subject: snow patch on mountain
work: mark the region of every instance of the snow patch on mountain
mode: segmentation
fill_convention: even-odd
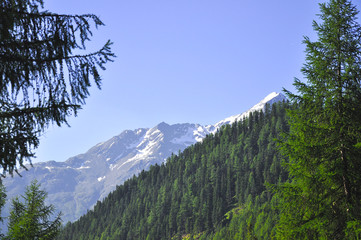
[[[258,111],[264,110],[266,106],[266,104],[270,104],[271,105],[276,102],[286,100],[286,98],[283,94],[275,92],[272,92],[263,99],[262,100],[247,111],[243,113],[231,116],[213,125],[215,129],[209,130],[214,133],[215,132],[222,126],[226,124],[232,124],[237,121],[240,121],[249,116],[250,113]],[[211,125],[210,128],[212,127]]]
[[[104,181],[103,180],[107,177],[105,176],[101,177],[99,177],[97,178],[98,182]]]

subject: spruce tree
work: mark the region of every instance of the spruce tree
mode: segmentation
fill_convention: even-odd
[[[22,201],[17,198],[13,199],[12,204],[12,208],[10,214],[8,226],[8,233],[5,239],[9,239],[19,240],[17,239],[27,240],[42,239],[40,240],[55,239],[60,230],[61,222],[60,214],[53,216],[55,209],[53,205],[45,205],[45,201],[47,194],[45,191],[40,189],[40,184],[34,181],[27,187]]]
[[[294,85],[297,90],[298,94],[286,91],[291,100],[296,104],[297,108],[289,112],[290,132],[281,143],[281,148],[284,154],[290,158],[286,165],[292,181],[280,186],[278,195],[280,199],[281,215],[278,231],[279,238],[298,239],[354,239],[361,238],[361,104],[361,28],[357,20],[358,11],[350,0],[330,0],[329,2],[320,4],[321,13],[319,16],[322,23],[313,22],[313,27],[318,35],[318,41],[312,41],[307,37],[303,40],[306,47],[306,61],[302,69],[306,82],[296,79]]]
[[[1,0],[0,5],[0,164],[3,170],[12,174],[19,166],[24,167],[24,161],[30,161],[34,155],[32,151],[39,143],[39,136],[49,124],[54,123],[58,125],[67,124],[67,119],[71,114],[75,115],[89,94],[89,88],[93,79],[96,85],[100,87],[101,79],[99,70],[104,70],[107,62],[112,60],[114,56],[110,49],[111,42],[109,41],[98,51],[91,53],[83,52],[86,43],[92,35],[91,29],[93,25],[97,27],[103,25],[100,19],[93,14],[77,15],[56,14],[43,10],[43,0]]]

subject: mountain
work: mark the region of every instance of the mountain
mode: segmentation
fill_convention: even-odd
[[[266,105],[287,99],[279,93],[272,93],[244,113],[229,117],[213,125],[203,125],[189,123],[169,125],[163,122],[152,128],[141,128],[133,130],[127,130],[116,136],[91,148],[85,153],[70,158],[64,162],[57,162],[53,161],[37,163],[27,171],[20,171],[21,177],[17,176],[5,178],[3,182],[7,190],[8,199],[23,193],[26,186],[35,178],[39,181],[44,189],[48,192],[48,201],[55,205],[58,210],[62,211],[64,222],[76,220],[95,204],[99,200],[101,200],[126,180],[155,164],[161,164],[174,153],[176,154],[192,144],[202,141],[206,135],[214,133],[222,126],[241,120],[252,112],[264,109]],[[4,210],[8,209],[7,205]]]
[[[279,218],[279,210],[275,207],[278,201],[269,187],[287,180],[288,176],[287,172],[281,165],[283,161],[288,161],[277,149],[277,141],[273,140],[279,138],[281,133],[287,133],[289,128],[287,121],[286,111],[291,107],[288,102],[281,102],[273,105],[262,113],[256,112],[252,114],[245,120],[223,127],[214,134],[207,135],[203,140],[168,158],[166,164],[151,166],[148,171],[142,171],[138,176],[130,178],[120,185],[105,198],[101,201],[97,202],[94,208],[74,222],[66,225],[57,238],[58,240],[79,239],[155,239],[159,240],[174,239],[212,239],[216,240],[231,239],[274,239],[275,225]]]

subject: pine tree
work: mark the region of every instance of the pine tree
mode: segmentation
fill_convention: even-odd
[[[293,239],[353,239],[361,236],[361,126],[361,29],[360,25],[357,21],[358,9],[348,0],[331,0],[327,3],[320,4],[321,12],[320,17],[322,23],[313,22],[314,29],[318,34],[318,41],[312,41],[306,37],[304,41],[306,48],[306,62],[302,70],[306,79],[306,83],[296,79],[294,83],[299,95],[286,91],[288,95],[297,106],[295,110],[289,112],[290,133],[281,144],[283,153],[290,158],[286,166],[290,173],[292,182],[282,185],[279,193],[281,200],[281,219],[278,228],[278,237]]]
[[[42,10],[43,6],[43,0],[1,0],[0,5],[0,164],[4,171],[12,174],[16,169],[17,164],[24,168],[24,160],[29,162],[34,155],[32,151],[39,143],[39,135],[51,122],[59,125],[67,123],[67,117],[72,114],[76,115],[89,93],[92,78],[99,88],[101,81],[99,70],[104,70],[107,62],[112,60],[114,56],[110,49],[111,42],[109,40],[98,52],[82,54],[86,41],[90,40],[92,23],[97,27],[103,25],[100,19],[93,14],[79,15],[67,15],[57,14]]]
[[[54,239],[60,231],[61,223],[60,213],[54,217],[53,216],[55,209],[53,205],[45,205],[45,201],[47,194],[45,191],[40,189],[40,185],[34,180],[26,189],[25,195],[21,198],[25,201],[21,202],[18,197],[12,200],[12,208],[10,214],[8,226],[8,233],[5,239],[12,239],[16,240],[20,239],[25,240],[29,240],[40,239],[38,240]]]

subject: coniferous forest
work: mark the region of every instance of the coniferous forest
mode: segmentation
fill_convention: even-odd
[[[279,138],[279,133],[288,131],[285,111],[289,108],[289,104],[284,102],[268,106],[264,112],[255,112],[243,121],[226,126],[216,133],[205,138],[202,143],[198,143],[188,148],[183,152],[169,158],[166,164],[152,166],[149,171],[144,171],[125,182],[100,203],[99,201],[93,209],[74,223],[68,223],[57,239],[201,239],[242,239],[251,238],[268,239],[275,234],[274,229],[277,216],[271,188],[265,186],[285,181],[288,177],[286,173],[281,166],[281,158],[277,150],[275,138]]]
[[[127,239],[301,239],[361,239],[361,67],[361,26],[358,19],[359,12],[351,0],[331,0],[320,4],[320,22],[312,23],[319,39],[312,41],[309,37],[304,38],[306,61],[301,71],[306,81],[296,79],[294,83],[297,93],[284,90],[291,102],[280,102],[266,106],[263,111],[250,113],[248,117],[239,122],[224,126],[217,132],[208,136],[202,141],[167,159],[165,164],[153,166],[128,180],[96,205],[76,222],[66,224],[56,238],[84,240]],[[39,5],[43,7],[43,1],[39,0],[5,1],[1,5],[2,34],[0,40],[2,84],[0,88],[0,131],[0,163],[5,174],[17,172],[17,166],[24,167],[23,162],[33,156],[31,149],[37,147],[39,142],[38,136],[51,122],[62,125],[73,110],[75,114],[87,97],[91,77],[100,88],[100,76],[97,69],[104,69],[104,64],[112,60],[114,55],[110,50],[111,41],[97,52],[83,56],[70,54],[74,48],[82,48],[90,35],[88,20],[100,26],[102,22],[93,15],[71,16],[55,15],[39,11]],[[54,239],[60,225],[60,216],[52,223],[48,218],[53,209],[52,205],[43,207],[45,194],[35,182],[26,190],[24,205],[15,198],[10,218],[9,233],[6,239]],[[4,203],[5,193],[0,185],[0,208]],[[72,78],[65,81],[64,74],[67,70]],[[71,25],[69,19],[75,20],[75,27]],[[32,199],[38,199],[38,205]]]

